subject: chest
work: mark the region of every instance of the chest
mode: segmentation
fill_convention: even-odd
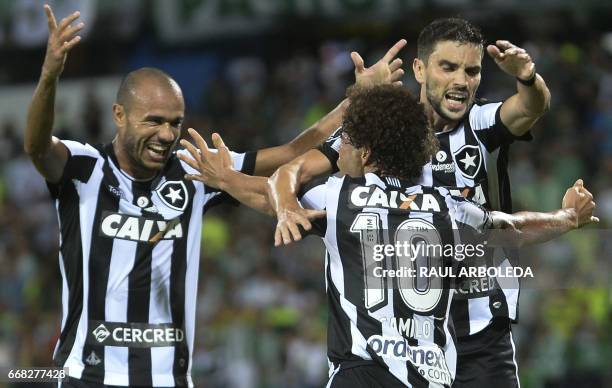
[[[431,184],[436,185],[463,187],[472,187],[479,183],[486,178],[486,172],[484,150],[478,139],[472,131],[463,125],[450,132],[438,134],[439,149],[434,156],[430,165],[426,166],[423,177],[431,179]]]
[[[99,188],[99,194],[95,204],[97,224],[99,228],[99,235],[105,237],[147,243],[156,243],[161,240],[169,240],[180,239],[184,238],[186,212],[191,209],[195,194],[195,190],[191,182],[183,180],[181,176],[169,175],[157,180],[142,182],[135,181],[121,174],[106,174],[102,177]]]

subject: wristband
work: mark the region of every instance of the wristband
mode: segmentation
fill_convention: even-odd
[[[532,76],[527,80],[519,79],[521,78],[516,77],[517,81],[526,86],[530,86],[534,85],[536,78],[537,73],[535,71]]]

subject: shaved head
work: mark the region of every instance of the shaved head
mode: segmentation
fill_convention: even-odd
[[[180,137],[185,108],[183,96],[179,85],[167,74],[159,69],[151,68],[141,68],[126,75],[119,88],[113,110],[114,120],[117,127],[117,135],[113,143],[114,149],[121,168],[136,179],[148,179],[154,176],[161,170],[169,158]]]
[[[182,95],[181,89],[174,79],[162,70],[150,67],[145,67],[133,71],[127,74],[122,81],[119,87],[116,98],[116,103],[123,106],[128,109],[135,98],[141,97],[141,93],[139,93],[142,89],[151,86],[164,89],[168,88],[174,91],[176,95]]]

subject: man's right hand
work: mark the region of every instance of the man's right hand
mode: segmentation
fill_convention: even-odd
[[[287,245],[293,241],[297,241],[301,240],[302,236],[299,229],[300,225],[305,231],[309,231],[312,227],[311,220],[324,217],[326,216],[326,211],[322,210],[318,210],[304,209],[298,206],[294,208],[289,208],[279,209],[277,212],[277,216],[278,220],[275,232],[275,246],[277,247],[282,244]]]
[[[80,17],[80,12],[77,11],[62,19],[58,25],[50,5],[45,4],[44,8],[47,18],[49,34],[46,53],[42,71],[42,75],[51,79],[55,79],[59,77],[63,70],[64,64],[66,60],[67,54],[74,46],[80,42],[81,37],[76,34],[84,27],[84,23],[80,22],[74,26],[70,25]]]
[[[584,186],[582,179],[578,179],[573,186],[568,189],[563,197],[562,208],[571,211],[575,219],[575,227],[578,228],[590,223],[595,223],[599,222],[599,219],[593,215],[593,211],[596,205],[593,200],[593,196]]]

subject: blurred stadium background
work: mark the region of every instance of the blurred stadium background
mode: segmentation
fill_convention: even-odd
[[[142,66],[157,66],[169,72],[181,84],[187,101],[186,124],[207,134],[218,130],[233,150],[251,150],[286,142],[337,104],[353,77],[349,51],[358,50],[369,65],[402,36],[410,42],[402,54],[406,68],[405,85],[416,91],[410,67],[419,30],[435,17],[460,15],[481,26],[488,40],[507,39],[529,50],[553,94],[552,109],[534,128],[535,141],[514,146],[510,168],[516,209],[550,210],[558,207],[565,189],[581,176],[595,195],[603,228],[611,226],[612,214],[612,5],[609,1],[527,0],[187,0],[179,1],[111,0],[51,0],[58,19],[78,8],[87,26],[81,43],[70,55],[60,83],[56,106],[55,134],[63,138],[105,143],[112,139],[111,105],[122,74]],[[301,388],[320,387],[327,377],[325,349],[326,315],[322,244],[314,238],[285,249],[272,249],[273,221],[244,208],[224,207],[207,214],[204,233],[193,371],[198,387],[292,387]],[[40,0],[0,1],[0,291],[0,366],[48,366],[60,326],[61,288],[57,257],[57,220],[44,184],[21,149],[26,109],[40,72],[47,35],[45,18]],[[515,326],[522,387],[612,387],[612,300],[610,271],[594,264],[612,259],[611,240],[598,234],[572,235],[540,249],[544,264],[567,275],[601,273],[587,288],[522,290],[520,324]],[[487,56],[479,96],[494,100],[513,94],[515,81],[501,72]]]

